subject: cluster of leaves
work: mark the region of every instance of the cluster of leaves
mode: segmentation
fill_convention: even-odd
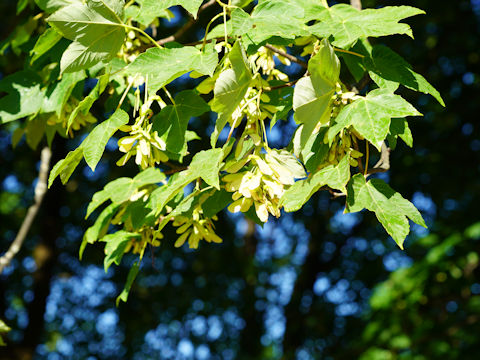
[[[0,118],[2,123],[25,119],[14,133],[14,145],[25,135],[28,144],[36,148],[44,136],[50,146],[55,136],[75,136],[74,131],[99,120],[90,113],[92,105],[103,95],[108,97],[106,106],[111,115],[92,129],[80,145],[54,166],[50,174],[49,187],[58,176],[65,185],[83,158],[93,171],[102,157],[108,141],[119,132],[125,134],[117,141],[123,155],[116,163],[121,166],[134,159],[140,170],[134,178],[117,178],[95,194],[88,208],[87,217],[108,202],[84,237],[80,257],[88,243],[105,242],[105,270],[113,263],[119,264],[125,252],[138,253],[140,259],[132,268],[124,291],[119,298],[125,301],[147,245],[159,246],[163,228],[169,224],[178,227],[177,247],[187,242],[191,248],[197,248],[200,241],[221,242],[214,229],[215,215],[224,208],[244,214],[259,224],[281,215],[281,211],[297,211],[319,190],[329,190],[335,197],[346,196],[346,212],[371,210],[401,248],[409,231],[409,219],[420,225],[426,226],[417,209],[381,179],[368,179],[378,168],[370,167],[370,145],[380,153],[395,147],[398,137],[411,147],[413,142],[406,117],[422,115],[395,91],[401,86],[432,95],[443,105],[440,94],[401,57],[383,45],[371,45],[367,39],[397,34],[413,35],[410,26],[399,21],[424,12],[413,7],[403,6],[359,11],[349,5],[339,4],[329,7],[326,1],[308,0],[260,0],[255,6],[249,1],[216,2],[221,10],[207,25],[204,38],[196,45],[182,45],[173,41],[163,46],[149,34],[161,18],[173,17],[168,7],[180,5],[196,19],[202,0],[137,0],[126,3],[122,0],[34,0],[42,12],[32,18],[1,46],[26,56],[25,69],[1,79]],[[189,163],[188,142],[199,137],[187,127],[191,119],[211,111],[218,114],[210,140],[211,148],[194,154]],[[298,127],[287,148],[275,150],[268,145],[267,123],[272,129],[279,120],[287,120],[291,112]],[[298,52],[307,59],[305,75],[291,81],[284,71],[290,64],[292,52]],[[196,88],[171,95],[165,86],[185,74],[200,80]],[[85,97],[82,90],[90,79],[97,79],[96,84]],[[370,77],[375,85],[355,89]],[[346,79],[340,79],[342,65],[348,69]],[[21,12],[29,2],[23,1],[18,4]],[[30,49],[27,44],[31,37],[36,40]]]

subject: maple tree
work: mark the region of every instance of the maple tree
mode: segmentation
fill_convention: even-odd
[[[36,37],[24,69],[0,80],[0,90],[7,94],[0,99],[1,124],[21,120],[13,136],[14,146],[24,136],[31,147],[36,148],[44,139],[50,147],[57,137],[78,137],[86,129],[89,135],[49,172],[48,187],[58,176],[65,185],[83,159],[95,171],[110,139],[117,139],[119,155],[118,167],[135,161],[139,173],[132,178],[122,177],[111,182],[92,197],[86,216],[96,215],[95,223],[85,233],[80,249],[80,258],[88,243],[105,242],[105,269],[120,263],[124,254],[130,252],[138,254],[138,260],[131,269],[125,288],[117,300],[126,301],[147,245],[160,246],[165,225],[177,227],[175,245],[197,248],[200,241],[219,243],[223,241],[215,232],[216,214],[227,207],[230,212],[241,212],[260,225],[284,212],[298,211],[316,191],[328,191],[336,198],[344,198],[347,212],[372,211],[401,249],[409,230],[409,219],[425,227],[425,222],[417,209],[381,179],[369,177],[389,169],[389,152],[395,148],[398,138],[413,147],[413,140],[406,117],[422,115],[396,92],[399,86],[431,95],[444,105],[441,95],[400,56],[384,45],[372,45],[368,39],[398,34],[413,36],[411,28],[401,21],[424,11],[408,6],[397,6],[360,10],[346,4],[328,5],[326,1],[309,0],[211,1],[192,0],[174,1],[140,0],[125,2],[121,0],[34,0],[40,11],[23,30]],[[190,154],[188,144],[199,137],[189,126],[194,118],[210,112],[216,116],[210,139],[211,148]],[[192,17],[175,35],[160,39],[151,32],[161,18],[172,18],[169,7],[181,5]],[[202,39],[190,45],[176,42],[203,11],[216,5],[221,10],[209,19]],[[288,147],[276,149],[269,146],[269,134],[279,121],[287,121],[292,114],[297,127]],[[185,75],[197,80],[194,88],[171,94],[167,86]],[[94,116],[89,110],[100,97],[108,97],[105,107],[106,121]],[[13,34],[7,45],[20,53],[18,34]],[[295,65],[305,70],[297,78],[291,78],[288,68]],[[97,79],[96,84],[87,95],[82,91],[88,79]],[[28,5],[29,1],[21,1],[19,7]]]

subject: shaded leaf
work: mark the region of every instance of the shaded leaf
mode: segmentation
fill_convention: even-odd
[[[41,109],[45,96],[44,92],[41,88],[42,80],[38,75],[32,71],[24,70],[8,76],[0,80],[0,92],[4,92],[8,94],[0,99],[0,124],[6,123],[12,121],[31,115],[35,114]]]
[[[117,231],[116,233],[110,234],[103,237],[100,241],[106,242],[105,249],[105,253],[104,264],[105,272],[107,272],[109,267],[114,263],[119,266],[125,252],[127,246],[133,239],[140,238],[140,235],[136,233],[132,233],[124,231]]]
[[[371,57],[367,57],[365,60],[366,67],[369,71],[369,75],[379,87],[388,89],[392,91],[397,90],[399,83],[410,89],[432,95],[442,106],[446,106],[439,92],[421,75],[413,71],[412,67],[402,57],[386,46],[378,45],[373,47],[371,53]]]
[[[111,204],[103,210],[95,221],[94,225],[87,229],[85,233],[80,247],[79,254],[80,260],[82,259],[84,250],[85,250],[87,243],[92,244],[103,237],[106,233],[110,224],[111,220],[115,214],[119,206],[118,204]]]
[[[168,151],[175,153],[181,152],[185,147],[187,126],[190,119],[195,116],[199,116],[208,111],[210,108],[206,102],[193,90],[187,90],[179,93],[175,98],[175,103],[166,107],[154,118],[153,123],[154,123],[153,130],[158,132],[159,136],[165,140]]]
[[[127,302],[129,293],[140,268],[140,261],[136,261],[131,267],[127,277],[127,280],[125,284],[124,288],[119,296],[117,297],[116,302],[116,306],[118,307],[120,300],[124,302]]]
[[[63,184],[67,183],[71,175],[81,161],[83,157],[83,149],[80,147],[73,151],[69,152],[66,157],[58,162],[52,169],[50,173],[48,183],[48,187],[50,188],[54,181],[57,176],[59,176]]]

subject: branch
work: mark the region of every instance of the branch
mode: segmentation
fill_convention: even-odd
[[[374,167],[368,170],[367,175],[372,175],[370,174],[386,172],[390,169],[390,147],[389,149],[384,141],[382,144],[380,158],[378,162],[376,163]]]
[[[289,60],[298,64],[304,68],[307,69],[308,67],[307,63],[306,63],[300,59],[281,50],[269,44],[266,44],[265,47],[283,57],[288,59]]]
[[[157,41],[158,44],[162,46],[167,43],[175,41],[179,38],[180,38],[191,29],[192,26],[195,25],[198,20],[200,13],[201,13],[208,8],[212,6],[216,3],[216,0],[210,0],[199,8],[199,10],[197,14],[197,18],[190,17],[189,21],[172,35],[164,38]]]
[[[350,2],[351,6],[358,10],[362,10],[362,5],[361,0],[350,0]]]
[[[0,259],[0,275],[4,269],[8,266],[16,254],[19,252],[38,211],[47,190],[47,181],[51,156],[51,151],[48,147],[42,148],[38,181],[35,188],[34,203],[28,210],[25,218],[16,237],[8,250]]]

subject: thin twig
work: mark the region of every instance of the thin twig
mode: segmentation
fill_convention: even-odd
[[[286,53],[286,52],[275,47],[269,44],[266,44],[265,47],[283,57],[288,59],[289,60],[298,64],[304,68],[308,68],[308,67],[307,63],[306,63],[300,59],[290,54]]]
[[[18,233],[7,252],[0,258],[0,275],[4,269],[8,266],[14,257],[18,254],[37,214],[43,199],[47,190],[47,182],[51,156],[51,151],[48,147],[42,148],[38,181],[35,187],[34,204],[29,208]]]
[[[171,42],[176,41],[180,38],[186,33],[195,25],[198,20],[200,14],[208,8],[216,4],[216,0],[210,0],[199,8],[199,10],[197,14],[197,18],[190,17],[189,21],[172,35],[169,36],[164,38],[157,41],[158,44],[162,46],[167,43]]]
[[[380,158],[378,162],[375,164],[373,168],[372,168],[367,171],[367,175],[370,175],[376,173],[380,173],[387,172],[390,168],[390,154],[391,150],[387,146],[385,142],[383,142],[381,148]]]
[[[300,78],[295,80],[279,85],[278,85],[271,87],[266,87],[262,89],[265,91],[271,91],[283,88],[292,86],[296,84],[303,76]]]

